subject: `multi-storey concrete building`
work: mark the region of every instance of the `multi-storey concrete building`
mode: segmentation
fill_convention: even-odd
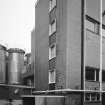
[[[57,1],[50,1],[49,3],[49,0],[39,0],[39,1],[36,6],[36,16],[35,39],[36,66],[35,73],[38,78],[37,77],[35,78],[39,79],[40,83],[37,83],[39,81],[36,81],[36,85],[36,89],[41,90],[46,90],[52,88],[52,87],[56,89],[75,88],[81,89],[81,26],[82,28],[81,21],[82,23],[81,14],[82,12],[81,1],[72,1],[74,3],[78,2],[76,3],[78,4],[75,8],[73,3],[72,5],[71,2],[71,1],[63,1],[65,0]],[[56,75],[56,79],[55,77],[51,79],[52,75]],[[77,76],[73,74],[77,74],[79,76]],[[41,82],[43,83],[44,81],[44,84],[41,84]],[[55,82],[57,84],[54,86]],[[71,4],[71,8],[69,8],[70,6]],[[72,40],[75,39],[74,41]],[[67,81],[70,80],[72,81]],[[72,10],[73,8],[73,12]],[[44,76],[44,80],[43,78]],[[74,83],[75,81],[75,85]]]
[[[105,103],[104,101],[105,95],[104,96],[105,85],[104,80],[105,82],[105,65],[104,60],[105,54],[104,56],[105,50],[105,40],[104,36],[105,32],[104,15],[104,13],[102,18],[100,18],[102,15],[101,9],[101,5],[99,0],[45,0],[38,0],[37,4],[35,8],[36,12],[35,31],[35,44],[34,42],[35,48],[35,87],[37,91],[50,90],[60,90],[64,92],[64,88],[66,92],[68,88],[69,90],[72,94],[67,95],[68,93],[66,94],[65,99],[66,99],[65,104],[67,105],[70,103],[74,105],[79,104],[79,105],[83,104],[88,105],[100,105]],[[105,7],[105,5],[104,7],[105,1],[103,0],[102,5],[103,3],[102,11],[104,11]],[[101,51],[102,51],[102,60],[100,59],[101,57]],[[102,31],[103,36],[101,37],[101,29]],[[102,22],[102,30],[101,27],[101,20]],[[73,91],[77,92],[76,94],[71,92],[75,92]],[[102,38],[102,43],[101,42],[101,38]],[[102,44],[102,49],[101,48],[101,44]],[[73,99],[74,104],[72,102]],[[101,74],[102,71],[102,76]]]

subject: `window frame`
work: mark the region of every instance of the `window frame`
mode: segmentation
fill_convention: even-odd
[[[87,15],[86,16],[85,22],[86,26],[86,30],[88,30],[95,33],[95,34],[99,34],[100,32],[99,33],[100,29],[99,30],[100,26],[100,23],[96,20]],[[87,25],[87,22],[91,22],[89,23],[93,24],[93,29],[90,29],[90,26],[88,29]]]
[[[103,74],[105,73],[105,70],[102,70],[102,82],[103,82],[105,82],[105,81],[104,81],[105,79],[103,80],[103,76],[104,78]]]
[[[50,60],[56,57],[56,44],[55,43],[53,44],[49,47],[49,60]],[[53,46],[53,51],[52,49]]]
[[[49,84],[53,84],[56,83],[56,73],[55,69],[50,71],[49,69],[49,80]],[[51,74],[50,73],[53,72],[54,73],[53,77],[54,75],[53,79],[54,81],[51,80]]]
[[[57,24],[56,17],[49,25],[49,36],[50,36],[54,33],[56,32],[57,28]]]
[[[105,34],[104,35],[103,33],[105,33],[105,28],[105,27],[102,27],[102,31],[102,36],[105,37]]]
[[[99,102],[101,98],[100,97],[101,97],[100,93],[85,93],[84,96],[84,101],[87,102]],[[86,95],[89,95],[89,100],[86,99]],[[92,100],[92,95],[94,95],[95,100]],[[99,95],[99,99],[98,98]]]
[[[50,12],[55,8],[57,4],[57,0],[49,0],[49,12]]]

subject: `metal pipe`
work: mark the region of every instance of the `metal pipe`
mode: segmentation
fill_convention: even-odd
[[[99,73],[100,77],[99,75],[100,85],[100,97],[101,96],[102,88],[102,0],[100,0],[100,69]],[[101,99],[99,100],[102,100],[102,97],[99,98]]]

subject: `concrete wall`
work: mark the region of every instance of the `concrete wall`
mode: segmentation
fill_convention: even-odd
[[[81,0],[57,0],[56,14],[57,22],[56,42],[57,55],[56,58],[56,89],[69,88],[73,88],[80,89],[81,87],[81,10]],[[47,90],[48,88],[48,60],[49,36],[48,30],[49,22],[49,12],[48,10],[49,4],[48,0],[39,0],[38,4],[36,6],[36,13],[35,40],[35,61],[36,59],[35,68],[35,75],[36,79],[35,82],[36,86],[36,90]]]
[[[92,82],[86,81],[85,84],[85,89],[88,90],[99,90],[100,89],[100,85],[99,82]]]
[[[32,30],[32,32],[31,32],[31,70],[34,71],[35,74],[35,29]],[[34,77],[34,80],[35,80],[35,77]],[[34,86],[35,86],[35,83],[34,83]],[[35,82],[35,81],[34,81]]]
[[[23,105],[23,104],[22,100],[12,100],[12,105]]]
[[[46,99],[46,104],[44,105],[65,105],[65,102],[64,97],[49,97],[47,98]]]
[[[35,105],[45,105],[45,97],[35,97]]]
[[[67,44],[66,48],[67,52],[66,55],[67,53],[66,59],[67,65],[66,63],[67,68],[66,75],[66,88],[77,89],[81,89],[81,48],[82,50],[81,46],[82,48],[81,44],[82,42],[81,38],[82,40],[81,35],[82,37],[81,32],[82,34],[81,30],[82,31],[81,25],[82,27],[82,7],[81,3],[82,5],[82,0],[68,0],[67,3]]]
[[[55,96],[36,96],[35,99],[35,105],[65,105],[64,97],[62,96],[63,97],[57,96],[59,97]]]
[[[99,57],[100,51],[100,41],[99,43],[100,39],[99,41],[99,35],[95,35],[97,34],[90,32],[88,29],[86,32],[86,66],[94,67],[99,68],[100,66],[100,55]]]
[[[48,0],[39,0],[36,6],[35,11],[36,18],[35,19],[35,63],[36,61],[35,66],[35,79],[36,77],[35,82],[36,90],[47,90],[48,88],[48,65],[49,55],[48,57],[49,53],[49,33],[48,28],[49,30],[49,23],[48,6],[49,8]]]
[[[96,68],[100,68],[100,36],[99,35],[92,32],[88,30],[86,30],[86,66],[95,67]],[[102,69],[105,70],[105,39],[104,37],[103,37],[102,41],[103,39],[102,44],[102,58],[103,62],[102,65]]]
[[[84,103],[84,105],[102,105],[102,103],[100,102],[86,102],[88,103]]]
[[[81,100],[81,95],[79,94],[73,94],[65,96],[65,105],[82,105]]]
[[[81,10],[81,0],[58,0],[57,3],[57,8],[56,12],[57,16],[57,30],[56,37],[57,49],[56,66],[56,89],[69,88],[73,88],[80,89],[81,87]]]
[[[100,37],[97,33],[96,35],[95,33],[88,30],[86,30],[86,66],[95,67],[93,68],[98,68],[99,70],[100,66]],[[102,69],[105,70],[105,39],[103,36],[103,42],[102,45],[103,43],[102,47],[103,49],[102,52],[103,50],[102,57],[102,61],[103,61],[102,65]],[[90,87],[93,88],[97,88],[99,91],[99,82],[92,82],[94,83],[90,82],[86,82],[86,89],[89,89]],[[103,88],[105,91],[105,86],[103,83]]]
[[[65,45],[67,45],[66,41],[67,43],[66,34],[66,27],[67,13],[66,15],[67,11],[67,7],[66,9],[67,1],[68,0],[57,0],[57,5],[56,12],[57,16],[56,14],[57,22],[57,26],[56,41],[57,46],[56,49],[57,49],[56,53],[57,51],[56,56],[57,54],[56,59],[56,89],[59,89],[66,88],[66,61],[67,63],[66,58],[66,50],[67,46]]]

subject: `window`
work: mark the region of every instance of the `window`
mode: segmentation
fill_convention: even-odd
[[[56,0],[49,0],[49,11],[51,11],[56,5]]]
[[[85,101],[100,101],[100,94],[98,93],[85,93]]]
[[[86,80],[95,80],[95,72],[92,70],[86,70]]]
[[[102,71],[102,81],[105,82],[105,71]]]
[[[102,36],[104,36],[105,38],[105,29],[102,29]]]
[[[98,23],[87,20],[86,21],[86,29],[87,29],[98,34],[99,34],[99,24]]]
[[[90,96],[91,94],[91,99],[92,101],[96,101],[97,99],[95,98],[97,98],[95,93],[91,93]]]
[[[90,21],[86,20],[86,28],[92,31],[94,31],[94,27],[95,29],[94,24],[94,23]]]
[[[55,31],[56,33],[56,19],[52,20],[54,21],[49,25],[49,35],[52,35]]]
[[[55,90],[55,83],[51,83],[50,85],[49,83],[49,90]]]
[[[55,44],[53,45],[49,48],[49,60],[55,57],[56,57],[56,45]]]
[[[90,101],[90,93],[86,93],[85,96],[85,101]]]
[[[49,84],[54,83],[55,83],[56,76],[55,75],[55,70],[51,71],[49,71]]]
[[[100,30],[99,25],[98,23],[94,23],[94,32],[98,34],[99,34],[99,28]]]
[[[94,68],[88,67],[86,67],[86,69],[85,76],[86,80],[91,81],[99,81],[99,70]]]

